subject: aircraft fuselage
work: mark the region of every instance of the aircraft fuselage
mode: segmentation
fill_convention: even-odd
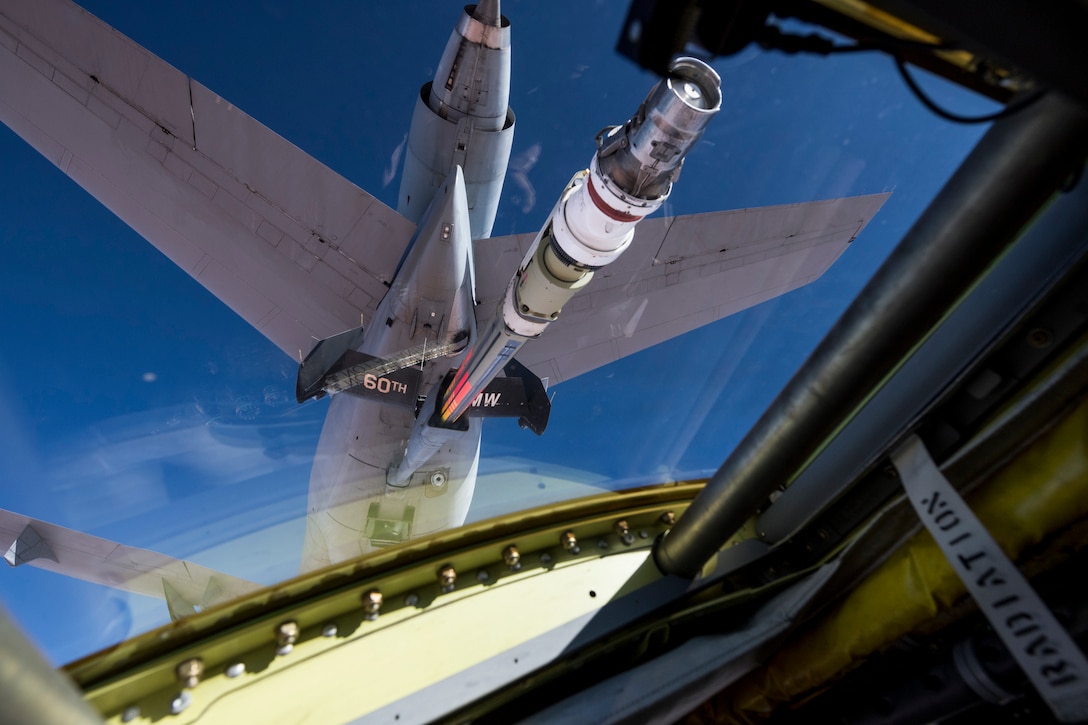
[[[475,337],[472,240],[490,235],[510,154],[514,117],[509,107],[509,22],[501,17],[497,1],[464,8],[438,65],[434,80],[421,88],[409,133],[398,211],[420,225],[389,289],[372,320],[365,323],[360,353],[382,360],[395,360],[407,351],[420,351],[420,410],[349,394],[333,396],[320,439],[311,475],[306,536],[301,568],[305,571],[339,562],[367,551],[462,523],[467,515],[479,463],[480,421],[465,417],[457,428],[434,428],[427,425],[441,381],[460,363],[465,349]],[[429,360],[424,351],[453,346],[452,352]],[[378,385],[387,379],[373,376],[363,382]]]

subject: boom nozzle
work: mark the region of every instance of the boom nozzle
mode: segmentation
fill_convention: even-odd
[[[602,173],[626,192],[644,198],[653,198],[667,192],[684,158],[699,140],[709,122],[721,108],[720,76],[708,65],[698,59],[685,57],[673,60],[669,74],[652,89],[636,114],[624,126],[611,129],[601,140],[599,156]]]

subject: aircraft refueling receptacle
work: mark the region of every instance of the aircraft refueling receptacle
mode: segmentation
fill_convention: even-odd
[[[668,76],[658,83],[628,123],[602,131],[589,169],[573,176],[509,283],[502,304],[468,353],[442,397],[438,419],[443,424],[457,420],[525,342],[540,335],[559,315],[564,304],[589,283],[594,271],[614,262],[633,241],[635,224],[664,204],[683,161],[721,106],[720,76],[708,65],[691,57],[674,59]]]

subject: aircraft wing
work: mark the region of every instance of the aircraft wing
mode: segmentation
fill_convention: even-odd
[[[633,244],[617,261],[598,271],[587,288],[564,307],[559,318],[536,340],[528,342],[516,357],[538,375],[556,384],[785,293],[816,279],[834,262],[880,208],[890,194],[884,193],[824,201],[665,218],[651,218],[638,223]],[[536,234],[521,234],[476,241],[477,290],[484,311],[499,305],[512,271],[517,269]]]
[[[4,548],[6,561],[12,567],[27,564],[97,584],[165,600],[173,619],[260,589],[262,585],[156,552],[125,545],[0,509],[0,547]]]
[[[379,301],[414,230],[414,224],[215,94],[67,0],[0,1],[0,119],[118,216],[293,358],[310,349],[312,342],[358,326],[361,313],[369,317]]]

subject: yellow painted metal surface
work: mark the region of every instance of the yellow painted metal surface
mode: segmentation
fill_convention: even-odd
[[[861,0],[816,0],[821,4],[847,17],[861,22],[870,27],[893,36],[916,42],[936,44],[943,42],[941,38],[902,19]],[[977,63],[975,56],[967,51],[957,50],[941,50],[934,53],[965,70],[972,70]]]
[[[851,668],[854,664],[919,627],[967,595],[962,584],[928,532],[923,530],[914,536],[826,615],[792,640],[769,662],[710,703],[690,721],[757,722],[774,710],[777,705],[801,696]],[[966,499],[1007,555],[1014,560],[1026,549],[1088,514],[1088,401],[1082,402],[1075,410]]]
[[[526,660],[517,647],[660,578],[655,566],[646,566],[654,538],[668,529],[669,513],[680,516],[702,483],[667,485],[568,502],[475,524],[388,550],[289,582],[179,622],[73,665],[69,671],[84,685],[88,702],[111,722],[339,722],[353,719],[399,700],[491,658],[510,657],[503,665],[511,675],[525,674],[547,662]],[[189,658],[200,658],[205,672],[195,687],[182,691],[175,669]],[[287,621],[297,623],[301,634],[288,650],[277,647],[276,628]],[[377,619],[367,619],[362,594],[380,589],[384,601]],[[444,589],[437,573],[448,564],[457,572],[456,586]],[[513,570],[502,554],[512,544],[520,551],[520,565]],[[576,551],[563,548],[562,537],[569,530],[580,544]],[[562,647],[569,632],[548,641]]]
[[[300,723],[341,723],[411,695],[425,685],[438,682],[491,657],[507,654],[506,664],[513,672],[526,667],[518,655],[517,645],[595,609],[613,597],[649,554],[647,548],[568,564],[512,578],[490,588],[477,584],[447,601],[437,601],[427,610],[402,610],[362,624],[358,636],[339,641],[314,641],[286,656],[276,658],[264,672],[243,675],[237,687],[224,677],[194,689],[192,705],[179,721],[236,723],[254,720],[254,713],[266,713],[258,720]],[[368,632],[369,625],[383,625]]]

